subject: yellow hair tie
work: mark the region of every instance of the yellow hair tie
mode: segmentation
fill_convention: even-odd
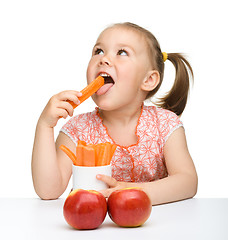
[[[168,54],[166,52],[162,52],[163,58],[164,63],[168,58]]]

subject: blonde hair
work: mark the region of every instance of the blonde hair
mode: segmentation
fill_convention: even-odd
[[[180,53],[167,53],[167,60],[171,61],[175,68],[176,72],[175,80],[173,85],[170,91],[163,97],[158,100],[155,104],[160,107],[170,110],[174,112],[178,115],[181,115],[185,108],[187,102],[189,90],[190,80],[190,74],[193,81],[193,71],[189,63],[184,56]],[[123,27],[134,30],[143,36],[147,44],[149,56],[151,61],[152,66],[159,72],[160,76],[160,81],[156,88],[149,92],[146,98],[150,98],[155,95],[155,94],[159,89],[162,83],[163,78],[164,74],[164,66],[163,55],[159,44],[157,40],[153,34],[149,31],[144,28],[137,25],[129,22],[123,23],[117,23],[107,28],[118,27]]]

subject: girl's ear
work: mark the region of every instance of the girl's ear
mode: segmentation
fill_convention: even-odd
[[[141,89],[145,91],[151,91],[156,88],[160,81],[160,75],[158,71],[156,70],[151,70],[153,71],[149,71],[147,75],[144,79],[141,85]]]

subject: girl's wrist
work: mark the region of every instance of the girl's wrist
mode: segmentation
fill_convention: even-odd
[[[40,129],[52,130],[55,128],[51,126],[46,122],[46,121],[41,118],[40,117],[37,123],[37,129],[39,129],[42,128]]]

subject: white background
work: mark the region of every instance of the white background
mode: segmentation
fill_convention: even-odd
[[[227,178],[228,157],[226,152],[228,131],[227,126],[228,116],[226,112],[227,106],[227,59],[228,55],[227,12],[227,5],[225,0],[209,1],[176,1],[149,1],[144,0],[136,1],[128,0],[102,1],[57,1],[44,0],[36,1],[22,1],[0,0],[0,79],[1,83],[0,94],[0,124],[1,128],[0,137],[0,197],[36,197],[33,187],[31,175],[31,157],[35,128],[40,114],[51,96],[63,90],[70,89],[80,90],[86,86],[86,68],[91,55],[91,51],[98,35],[106,26],[116,22],[131,21],[148,29],[156,36],[160,43],[163,51],[170,52],[182,52],[186,53],[195,73],[195,81],[187,107],[181,119],[185,126],[189,149],[195,163],[199,178],[199,185],[197,197],[228,197]],[[168,90],[172,83],[174,75],[174,68],[167,60],[163,86],[160,94]],[[93,100],[88,100],[76,109],[75,114],[94,110]],[[61,119],[55,129],[56,135],[66,120]],[[68,189],[72,186],[70,182]],[[68,194],[69,190],[64,193]]]

